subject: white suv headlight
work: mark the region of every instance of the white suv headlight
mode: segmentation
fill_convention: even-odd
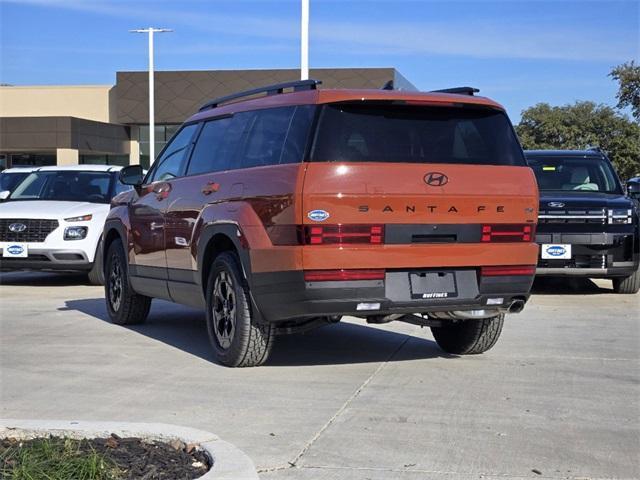
[[[65,228],[64,233],[64,240],[81,240],[87,237],[88,227],[84,226],[71,226]]]
[[[92,214],[87,214],[89,215],[77,216],[78,217],[65,218],[64,220],[68,222],[73,222],[90,221],[92,218]]]
[[[632,224],[632,209],[608,209],[608,224]]]

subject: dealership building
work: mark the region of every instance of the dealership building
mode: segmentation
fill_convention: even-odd
[[[46,86],[0,86],[0,170],[12,166],[92,164],[112,164],[117,165],[140,164],[148,168],[149,162],[148,72],[116,72],[116,85]],[[288,69],[272,70],[160,71],[155,73],[155,152],[158,153],[184,120],[197,111],[201,105],[214,98],[267,85],[297,80],[300,70]],[[416,89],[413,85],[393,68],[346,68],[342,69],[312,69],[309,77],[323,81],[320,88],[380,88],[392,80],[395,88]]]

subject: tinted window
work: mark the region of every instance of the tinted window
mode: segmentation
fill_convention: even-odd
[[[0,174],[0,191],[11,191],[25,178],[29,175],[29,172],[17,172],[13,173],[4,173]]]
[[[226,134],[232,122],[232,117],[210,121],[205,123],[200,133],[191,157],[187,173],[189,175],[194,175],[209,172],[225,170],[230,168],[230,159],[228,154],[231,149],[224,147],[224,142],[232,140]]]
[[[193,124],[185,127],[172,139],[160,157],[156,161],[156,166],[152,176],[152,181],[156,181],[169,180],[181,175],[185,160],[188,153],[192,138],[198,125]]]
[[[112,179],[112,175],[106,172],[76,171],[41,171],[31,173],[13,192],[10,197],[11,200],[46,200],[106,203],[110,202],[110,187]]]
[[[240,163],[242,168],[280,164],[284,142],[291,122],[295,107],[279,108],[269,109],[252,112],[253,116]]]
[[[605,159],[594,157],[589,158],[571,157],[528,157],[528,162],[536,176],[540,191],[586,191],[612,193],[621,193],[621,189],[611,166]]]
[[[301,162],[308,139],[314,111],[314,106],[301,106],[299,107],[287,107],[238,113],[231,117],[206,122],[201,130],[189,162],[187,175],[194,175],[202,173],[285,163]]]
[[[299,106],[295,108],[295,112],[288,131],[280,161],[281,164],[290,163],[298,163],[304,160],[303,158],[307,144],[315,110],[315,106],[307,105],[309,106]]]
[[[359,105],[326,105],[323,110],[312,157],[313,161],[431,163],[502,165],[525,165],[522,151],[507,117],[503,112],[486,108],[467,108]]]

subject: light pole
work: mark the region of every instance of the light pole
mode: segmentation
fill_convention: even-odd
[[[149,27],[144,29],[140,29],[130,30],[131,33],[148,33],[148,44],[149,64],[148,68],[149,82],[149,146],[150,166],[155,160],[155,113],[154,90],[154,42],[153,44],[154,33],[172,32],[174,30],[170,29]]]
[[[307,80],[309,77],[309,0],[302,0],[301,11],[301,80]]]

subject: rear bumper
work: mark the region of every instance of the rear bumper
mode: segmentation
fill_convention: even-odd
[[[2,248],[0,248],[0,270],[5,271],[28,270],[45,270],[68,271],[90,271],[94,263],[89,261],[86,254],[83,250],[71,249],[42,249],[30,248],[28,252],[29,256],[25,258],[6,258],[2,256]]]
[[[409,280],[409,271],[386,271],[385,280],[306,282],[302,271],[292,271],[254,274],[251,291],[255,302],[265,320],[273,322],[322,316],[345,315],[360,316],[478,310],[487,308],[506,311],[514,301],[527,301],[534,276],[511,276],[479,278],[476,269],[455,270],[458,277],[458,294],[455,298],[411,299]],[[488,305],[489,299],[503,299],[501,304]],[[379,308],[371,309],[364,308],[363,304],[379,304]]]

